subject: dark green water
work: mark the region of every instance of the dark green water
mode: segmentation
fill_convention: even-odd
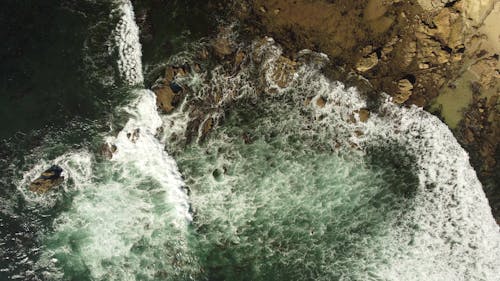
[[[39,255],[39,235],[50,231],[53,218],[72,202],[62,200],[51,208],[29,204],[16,188],[19,179],[41,159],[50,161],[67,152],[84,149],[97,151],[102,142],[101,135],[109,130],[115,119],[113,114],[116,107],[128,101],[127,85],[121,81],[116,64],[118,55],[109,50],[113,43],[110,37],[119,19],[113,16],[111,10],[117,6],[112,1],[20,0],[7,0],[1,2],[0,17],[0,105],[0,168],[2,175],[0,182],[0,280],[9,280],[17,275],[24,280],[36,277],[27,275]],[[189,42],[207,34],[210,28],[207,17],[199,16],[206,4],[201,1],[140,1],[144,6],[138,5],[137,14],[147,15],[148,36],[141,38],[144,48],[143,67],[149,70]],[[150,11],[143,11],[143,7],[149,7]],[[69,199],[70,194],[65,194],[64,198]]]

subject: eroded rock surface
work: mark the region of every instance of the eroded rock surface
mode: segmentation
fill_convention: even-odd
[[[395,102],[416,104],[420,106],[428,106],[446,84],[458,76],[463,69],[463,59],[475,50],[470,49],[469,42],[476,29],[492,9],[494,0],[463,0],[459,1],[435,0],[406,1],[400,0],[342,0],[338,1],[314,0],[299,0],[291,2],[284,0],[256,0],[246,2],[246,10],[250,11],[239,15],[247,22],[248,30],[265,35],[270,35],[283,45],[289,55],[305,48],[327,53],[335,64],[354,70],[368,78],[375,88],[395,96]],[[402,94],[400,81],[407,79],[412,84],[411,92],[406,90]]]
[[[65,177],[61,176],[63,169],[57,165],[53,165],[48,169],[43,172],[37,179],[30,183],[29,188],[30,191],[38,193],[45,193],[58,185],[63,182],[64,178]]]
[[[492,171],[498,171],[500,159],[498,125],[498,96],[500,92],[498,85],[500,74],[498,64],[500,52],[499,48],[500,2],[493,0],[341,0],[336,1],[318,0],[242,0],[243,12],[235,13],[244,23],[245,32],[272,37],[284,47],[285,55],[295,60],[294,54],[303,49],[310,49],[328,54],[333,64],[347,70],[352,70],[367,78],[376,91],[389,93],[396,103],[428,107],[446,91],[448,96],[440,101],[449,103],[451,108],[457,107],[456,100],[468,95],[470,100],[464,101],[460,113],[462,121],[452,120],[450,124],[461,124],[451,126],[457,138],[467,149],[483,183],[495,176]],[[493,193],[500,194],[500,179],[491,185],[496,191],[489,194],[490,201],[500,202],[500,197],[493,199]],[[500,206],[493,209],[500,218]],[[444,109],[449,111],[446,104],[440,104]],[[473,90],[480,93],[472,96]],[[463,90],[472,94],[463,94]],[[463,81],[464,74],[467,80]]]

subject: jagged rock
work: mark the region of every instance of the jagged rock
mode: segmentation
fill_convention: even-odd
[[[163,77],[162,82],[156,85],[152,88],[156,95],[157,100],[157,104],[162,111],[166,113],[169,113],[173,111],[184,95],[185,89],[174,81],[176,78],[186,76],[188,72],[182,67],[176,67],[170,66],[166,68],[164,79]]]
[[[446,5],[452,3],[457,0],[417,0],[418,3],[423,9],[431,12],[440,10],[441,9]],[[472,0],[475,1],[477,0]]]
[[[386,43],[382,49],[381,56],[382,59],[384,60],[388,60],[388,56],[394,49],[394,45],[398,42],[399,38],[400,37],[394,37]]]
[[[461,6],[460,9],[462,10],[464,19],[466,19],[467,25],[474,27],[479,26],[485,19],[489,15],[495,4],[499,2],[496,0],[464,0],[460,1]]]
[[[230,41],[228,38],[218,38],[213,42],[212,46],[214,51],[216,55],[220,57],[224,57],[232,53],[232,49]]]
[[[117,149],[116,145],[109,143],[106,142],[101,146],[100,151],[101,155],[108,159],[111,159],[113,155],[117,150]]]
[[[323,97],[319,97],[316,101],[316,105],[321,108],[322,108],[326,105],[326,101]]]
[[[422,62],[424,63],[419,63],[419,69],[428,69],[430,67],[428,63]]]
[[[238,66],[242,63],[246,56],[245,52],[244,52],[240,50],[240,51],[237,52],[235,56],[235,65]]]
[[[213,126],[213,122],[214,122],[213,118],[210,118],[210,117],[206,119],[202,126],[202,132],[203,136],[205,136],[209,133]]]
[[[412,41],[409,42],[403,53],[403,58],[401,66],[404,68],[407,68],[413,61],[417,54],[417,42],[412,40]]]
[[[473,65],[470,70],[478,77],[481,84],[483,88],[487,89],[493,87],[499,81],[500,77],[500,71],[498,66],[499,60],[497,56],[492,56],[480,60]]]
[[[231,38],[231,29],[228,27],[224,28],[221,28],[216,38],[212,41],[211,45],[214,52],[217,57],[222,58],[226,57],[228,55],[232,54],[234,49],[234,43],[232,39]]]
[[[392,100],[396,103],[401,104],[407,101],[412,94],[413,86],[413,84],[407,79],[403,79],[399,80],[397,85],[398,89],[397,93]]]
[[[364,72],[368,71],[377,65],[379,61],[378,57],[376,53],[373,53],[369,55],[369,56],[361,58],[356,65],[356,70],[360,72]]]
[[[57,165],[53,165],[42,173],[41,176],[36,179],[30,184],[29,189],[30,191],[38,193],[45,193],[56,186],[60,184],[64,179],[62,175],[63,169]]]
[[[131,142],[135,143],[138,139],[140,135],[140,129],[138,128],[136,129],[132,132],[127,133],[127,137]]]
[[[297,69],[297,63],[281,55],[276,61],[274,66],[273,73],[271,78],[280,88],[284,88],[288,86],[292,81]]]

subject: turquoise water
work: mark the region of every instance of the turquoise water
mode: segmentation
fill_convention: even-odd
[[[324,55],[305,51],[298,55],[299,65],[286,89],[279,87],[273,80],[280,68],[281,49],[271,39],[239,44],[248,57],[238,70],[217,65],[179,80],[190,87],[185,101],[171,115],[159,115],[154,93],[144,88],[143,65],[139,33],[130,1],[114,2],[108,35],[109,55],[116,59],[113,75],[100,82],[113,88],[118,101],[106,118],[93,120],[83,119],[48,134],[36,132],[29,138],[18,137],[19,141],[5,144],[8,149],[1,164],[9,174],[2,181],[0,279],[16,280],[495,280],[500,274],[500,236],[481,186],[466,154],[443,123],[418,107],[399,108],[385,95],[374,101],[356,89],[326,78],[321,72],[321,66],[329,62]],[[64,168],[65,181],[55,190],[41,196],[27,191],[28,184],[53,163]],[[221,102],[201,107],[200,120],[213,119],[214,129],[206,136],[188,126],[193,117],[188,110],[190,103],[200,104],[217,94],[222,94]],[[201,41],[168,61],[193,63],[192,49],[205,44]],[[118,148],[110,160],[97,152],[103,143],[113,144]],[[358,111],[367,108],[372,112],[367,122],[361,122]],[[31,139],[37,140],[28,151],[22,149]],[[100,76],[99,68],[88,77]],[[186,144],[188,130],[194,134]],[[317,105],[320,98],[325,106]]]
[[[413,206],[411,195],[402,193],[400,187],[413,178],[399,177],[405,173],[382,166],[356,154],[328,149],[329,141],[328,136],[316,135],[311,128],[306,129],[307,120],[297,109],[287,105],[285,97],[278,97],[273,101],[264,99],[261,106],[250,107],[234,111],[224,125],[201,146],[192,146],[177,157],[180,168],[191,191],[190,196],[195,218],[194,225],[200,238],[201,260],[210,280],[369,280],[373,269],[384,262],[383,244],[379,242],[384,239],[399,216]],[[243,136],[252,139],[246,143]],[[407,188],[416,189],[415,185]]]

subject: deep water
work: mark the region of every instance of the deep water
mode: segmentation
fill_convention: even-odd
[[[273,80],[279,70],[281,50],[272,39],[241,43],[238,47],[251,57],[234,70],[215,63],[178,81],[189,88],[185,101],[169,116],[158,112],[154,93],[144,87],[154,81],[165,62],[193,64],[197,47],[204,47],[214,19],[202,13],[204,4],[197,1],[85,1],[7,1],[0,18],[9,28],[2,30],[2,89],[1,111],[3,122],[0,149],[0,280],[399,280],[495,280],[500,274],[500,237],[482,188],[466,155],[444,123],[417,107],[402,108],[395,105],[383,94],[375,101],[354,87],[326,78],[320,70],[329,60],[323,55],[304,50],[297,58],[302,61],[289,85],[282,89]],[[28,184],[53,163],[63,167],[65,179],[57,189],[42,195],[29,192]],[[189,138],[186,134],[193,117],[189,110],[190,101],[198,105],[220,93],[222,98],[199,112],[203,123],[213,119],[213,128],[207,136],[198,128]],[[100,153],[103,143],[117,146],[111,160]],[[361,122],[358,112],[369,108],[370,119]]]

